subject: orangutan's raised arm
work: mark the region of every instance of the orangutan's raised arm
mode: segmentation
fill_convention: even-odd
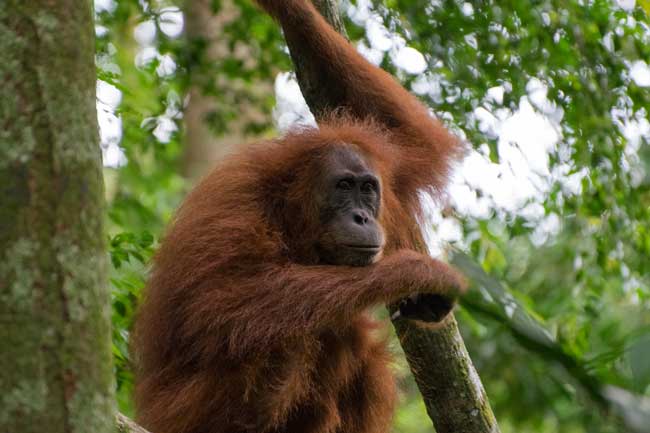
[[[390,141],[402,151],[400,171],[409,174],[402,180],[406,183],[400,186],[409,190],[432,187],[438,192],[444,187],[449,170],[450,162],[459,157],[462,152],[462,146],[458,139],[447,131],[441,123],[429,114],[428,109],[414,96],[405,89],[388,73],[370,63],[346,40],[325,21],[309,0],[257,0],[260,5],[281,24],[286,39],[296,61],[308,69],[313,88],[318,99],[328,101],[330,106],[343,109],[348,113],[360,119],[371,118],[381,123],[390,133]]]

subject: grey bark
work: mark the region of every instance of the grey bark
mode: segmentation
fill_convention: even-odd
[[[113,380],[110,343],[109,296],[106,284],[106,253],[103,227],[104,199],[96,114],[93,10],[91,0],[8,0],[0,4],[0,210],[0,415],[0,432],[105,433],[114,431]]]
[[[420,327],[415,322],[404,320],[397,320],[393,323],[411,369],[424,400],[429,415],[438,433],[498,433],[499,429],[480,379],[468,354],[454,317],[451,313],[448,318],[435,329]],[[302,92],[316,119],[337,108],[336,103],[328,93],[328,83],[319,82],[320,74],[312,69],[316,66],[307,63],[301,55],[303,48],[298,41],[288,41],[289,49],[296,69],[296,73]],[[344,28],[337,9],[336,0],[313,0],[316,6],[335,29],[345,35]],[[426,253],[426,247],[422,241],[420,251]]]

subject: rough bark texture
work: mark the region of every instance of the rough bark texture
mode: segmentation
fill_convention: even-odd
[[[498,433],[499,429],[481,382],[468,354],[454,317],[451,315],[435,330],[420,327],[413,322],[398,319],[394,323],[399,339],[424,400],[428,412],[438,433]],[[297,77],[303,94],[310,108],[317,119],[325,113],[337,108],[328,93],[328,83],[319,82],[320,73],[313,70],[314,66],[306,63],[301,54],[304,48],[294,41],[290,41],[289,46]],[[345,34],[335,0],[314,0],[314,3],[328,21],[340,32]],[[424,243],[420,252],[427,252]]]
[[[412,322],[396,320],[394,325],[410,367],[424,400],[429,415],[438,433],[480,433],[489,432],[498,433],[499,429],[480,379],[467,352],[454,317],[450,315],[439,329],[433,330],[419,327]]]
[[[106,283],[106,254],[103,227],[103,185],[95,100],[94,35],[92,2],[72,0],[10,0],[0,3],[0,206],[0,391],[0,432],[86,432],[101,433],[114,431],[113,387],[110,343],[109,298]]]

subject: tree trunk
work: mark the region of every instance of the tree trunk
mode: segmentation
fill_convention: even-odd
[[[213,81],[217,78],[213,76],[205,76],[200,67],[189,67],[189,75],[191,84],[188,93],[189,97],[184,113],[184,150],[182,171],[186,177],[196,179],[204,175],[216,160],[220,159],[230,151],[233,143],[218,139],[210,129],[206,121],[211,112],[218,108],[214,96],[205,95],[202,89],[206,80]],[[220,42],[219,31],[222,27],[222,21],[212,13],[211,0],[190,0],[185,2],[186,37],[190,45],[200,46],[199,58],[204,58],[211,63],[215,63],[224,56],[225,44]]]
[[[239,145],[251,139],[252,135],[245,130],[245,125],[249,122],[264,119],[264,114],[244,96],[267,95],[273,90],[269,82],[259,82],[249,89],[245,84],[224,76],[217,67],[229,58],[235,58],[247,63],[254,61],[255,55],[247,45],[240,43],[231,49],[229,40],[224,31],[224,26],[230,22],[238,19],[239,9],[229,0],[221,1],[218,15],[213,13],[212,6],[213,0],[185,0],[186,39],[189,49],[193,50],[192,63],[186,64],[190,83],[186,108],[184,110],[184,149],[182,172],[185,177],[195,180],[203,176],[220,160],[230,153]],[[237,116],[228,122],[227,131],[214,131],[207,122],[211,115],[228,119],[227,111],[236,107]],[[211,94],[204,90],[211,87]]]
[[[114,431],[114,413],[108,292],[106,282],[103,186],[95,100],[94,31],[92,2],[72,0],[7,0],[0,7],[0,199],[0,345],[2,352],[0,368],[0,432],[106,433]]]
[[[438,433],[497,433],[499,429],[479,377],[468,354],[454,316],[450,315],[436,330],[417,326],[414,322],[403,320],[394,321],[394,326],[417,384],[421,392],[429,415]],[[296,73],[302,92],[316,119],[337,108],[334,101],[328,94],[328,83],[318,82],[320,75],[301,58],[301,44],[289,42],[289,49],[296,69]],[[314,0],[314,3],[328,21],[340,32],[345,34],[336,6],[336,0]],[[423,242],[419,251],[426,253],[426,248]]]

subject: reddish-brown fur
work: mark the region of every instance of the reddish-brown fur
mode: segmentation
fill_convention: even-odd
[[[455,272],[442,263],[411,250],[420,239],[416,218],[420,214],[418,190],[443,188],[451,159],[459,154],[460,144],[430,115],[425,108],[386,73],[367,63],[348,43],[334,32],[305,0],[263,0],[262,5],[282,23],[287,38],[301,38],[324,72],[338,81],[334,85],[347,114],[336,116],[316,129],[297,130],[280,139],[254,145],[224,161],[191,192],[177,214],[156,257],[136,326],[134,342],[137,365],[137,403],[139,420],[154,433],[317,432],[377,433],[389,431],[395,392],[384,343],[373,334],[377,326],[364,312],[373,305],[394,302],[414,292],[439,293],[453,298],[462,284]],[[325,156],[335,146],[349,146],[362,155],[382,180],[382,207],[379,220],[387,236],[383,259],[364,267],[322,265],[312,246],[321,229],[312,195],[320,172],[328,169]]]

